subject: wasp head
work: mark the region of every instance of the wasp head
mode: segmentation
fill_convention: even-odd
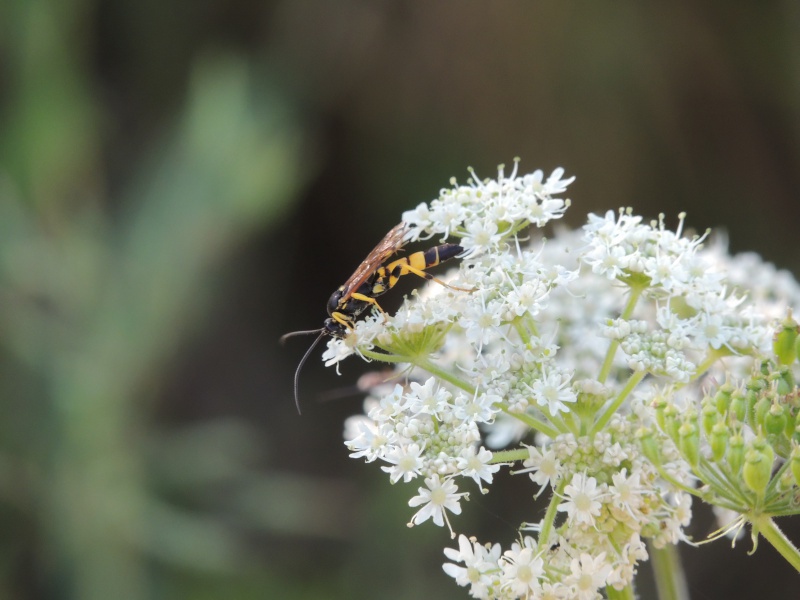
[[[346,326],[333,318],[329,318],[325,320],[323,330],[325,334],[337,338],[344,338],[349,333],[350,329]]]

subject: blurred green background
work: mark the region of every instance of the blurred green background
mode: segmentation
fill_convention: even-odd
[[[464,182],[468,165],[487,177],[519,155],[523,170],[563,168],[576,177],[567,222],[579,226],[587,213],[629,205],[649,217],[688,211],[689,226],[727,228],[734,251],[756,250],[782,268],[798,269],[800,252],[795,243],[800,206],[800,4],[703,2],[634,3],[300,0],[6,0],[0,4],[0,599],[394,599],[467,597],[440,569],[447,532],[429,525],[407,530],[414,485],[392,487],[376,466],[349,460],[341,439],[343,418],[361,409],[351,387],[365,366],[347,360],[339,378],[313,355],[302,378],[303,416],[296,415],[291,388],[293,371],[309,339],[278,346],[280,333],[321,326],[327,298],[406,209],[435,196],[454,174]],[[765,544],[750,558],[747,544],[684,548],[691,592],[698,598],[771,597],[782,597],[797,577]],[[535,520],[526,482],[505,477],[486,498],[474,492],[455,528],[509,544],[520,520]],[[715,527],[701,510],[691,533],[700,540]]]

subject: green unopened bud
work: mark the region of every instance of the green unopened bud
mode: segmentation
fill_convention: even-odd
[[[726,456],[727,461],[733,474],[738,474],[741,470],[744,459],[745,447],[744,439],[740,433],[737,433],[732,436],[729,441]]]
[[[791,471],[794,477],[796,484],[800,486],[800,447],[795,446],[790,459],[790,465]]]
[[[789,470],[783,470],[778,480],[776,489],[778,492],[782,492],[790,490],[794,487],[795,481],[793,473]]]
[[[730,405],[730,412],[738,422],[744,422],[747,409],[747,405],[743,393],[739,390],[734,390],[731,396]]]
[[[777,393],[782,396],[788,395],[794,391],[796,387],[796,382],[792,370],[786,366],[781,366],[778,371],[777,388]]]
[[[766,433],[774,435],[779,435],[783,433],[786,427],[787,418],[785,408],[776,401],[772,403],[764,419],[764,426]]]
[[[758,364],[758,368],[757,373],[763,376],[765,376],[769,374],[771,370],[770,359],[762,359]]]
[[[798,324],[792,317],[790,310],[786,317],[780,325],[773,338],[773,351],[780,364],[786,365],[790,365],[797,359],[797,352],[796,345],[798,341]]]
[[[797,415],[791,405],[785,407],[786,422],[786,426],[784,430],[784,433],[787,439],[791,439],[796,427],[796,421]]]
[[[730,435],[730,429],[724,422],[717,422],[713,427],[709,439],[713,458],[715,462],[719,462],[721,460],[725,453]]]
[[[765,453],[773,452],[771,446],[769,442],[764,436],[759,436],[752,439],[749,444],[748,450],[752,449],[758,452]]]
[[[719,387],[714,397],[714,401],[718,411],[722,415],[727,414],[730,404],[732,392],[734,391],[734,387],[727,382]]]
[[[795,343],[795,353],[796,355],[800,355],[800,336],[799,336]]]
[[[685,459],[695,468],[699,463],[699,433],[696,425],[690,421],[683,422],[678,430],[679,442],[679,447]]]
[[[659,395],[652,400],[651,405],[655,411],[655,415],[656,421],[659,427],[664,431],[666,430],[665,410],[668,405],[667,400],[663,396]]]
[[[756,414],[756,406],[760,398],[759,393],[753,388],[745,390],[746,418],[750,425],[754,430],[757,429],[756,425],[761,423]],[[762,418],[763,420],[763,413]]]
[[[768,413],[772,403],[767,397],[761,397],[755,405],[754,412],[754,420],[753,427],[757,432],[759,427],[764,427],[766,414]]]
[[[662,463],[662,458],[659,444],[652,429],[648,427],[640,427],[636,432],[636,438],[639,440],[643,453],[652,464],[657,466]]]
[[[679,413],[678,409],[673,404],[669,404],[664,411],[664,430],[670,437],[676,444],[678,440],[678,430],[680,426]]]
[[[759,372],[753,375],[752,379],[747,382],[745,386],[747,390],[758,393],[769,387],[769,383],[767,378],[770,372],[770,362],[764,361]]]
[[[767,453],[751,449],[746,452],[742,473],[743,479],[748,488],[759,496],[763,495],[770,480],[772,469],[772,461]]]
[[[706,436],[712,435],[711,434],[713,427],[719,420],[719,414],[714,405],[710,403],[703,404],[701,411],[701,416],[702,428]]]

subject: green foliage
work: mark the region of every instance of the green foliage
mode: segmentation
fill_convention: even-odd
[[[137,161],[126,166],[128,184],[112,196],[103,191],[103,164],[99,152],[106,124],[91,85],[81,46],[74,39],[83,23],[57,4],[20,2],[4,16],[15,19],[8,69],[15,84],[1,116],[6,133],[0,141],[0,364],[0,520],[6,533],[0,543],[0,596],[13,596],[15,564],[25,556],[40,556],[39,587],[54,598],[149,598],[154,590],[153,565],[166,574],[180,567],[201,571],[234,573],[253,565],[236,521],[250,530],[304,532],[315,526],[318,535],[340,535],[336,528],[304,514],[302,503],[287,513],[285,498],[342,493],[317,481],[272,476],[254,469],[259,449],[253,430],[238,422],[210,422],[168,434],[155,422],[150,403],[163,369],[187,334],[197,327],[213,295],[217,268],[248,236],[275,223],[301,184],[298,128],[276,88],[253,85],[251,69],[242,58],[215,53],[197,59],[184,107]],[[224,503],[203,507],[204,490],[224,486],[230,491]]]

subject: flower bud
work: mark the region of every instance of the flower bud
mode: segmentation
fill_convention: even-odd
[[[719,462],[724,455],[730,435],[730,428],[724,423],[720,421],[713,426],[709,439],[713,457],[715,462]]]
[[[778,480],[776,490],[780,492],[791,490],[795,486],[795,481],[794,474],[789,470],[783,471]]]
[[[763,376],[768,376],[771,371],[771,361],[768,359],[764,359],[759,362],[758,368],[758,373]],[[758,378],[754,378],[748,385],[754,385],[758,382]],[[758,387],[753,389],[759,389]]]
[[[770,445],[766,438],[762,436],[758,436],[750,441],[748,450],[752,449],[760,453],[771,452],[772,450]]]
[[[712,430],[714,426],[719,420],[719,414],[715,406],[709,402],[703,404],[701,411],[701,419],[703,431],[707,436],[711,435]]]
[[[790,310],[786,317],[780,325],[773,338],[773,351],[780,364],[785,365],[790,365],[797,359],[797,352],[796,345],[798,342],[798,324],[792,317]]]
[[[726,455],[727,462],[733,474],[738,474],[742,466],[744,460],[745,444],[743,437],[740,433],[736,433],[730,438]]]
[[[699,433],[696,424],[688,420],[681,424],[678,431],[679,441],[679,447],[685,459],[695,468],[699,463]]]
[[[668,405],[666,400],[663,396],[659,395],[652,400],[651,405],[655,412],[656,421],[662,431],[666,431],[666,427],[665,410]]]
[[[765,418],[772,404],[770,400],[766,397],[761,397],[756,403],[754,409],[754,418],[753,429],[758,431],[759,427],[765,427]]]
[[[744,422],[747,409],[746,401],[743,394],[740,390],[736,390],[731,394],[730,411],[738,422]]]
[[[787,439],[791,440],[797,423],[796,421],[797,415],[791,404],[784,407],[785,409],[785,414],[787,418],[784,433]]]
[[[731,400],[731,396],[734,390],[733,386],[726,382],[720,386],[715,394],[714,399],[715,404],[719,413],[723,415],[727,414]]]
[[[643,453],[652,464],[657,466],[662,463],[662,459],[659,444],[655,438],[654,432],[648,427],[640,427],[636,432],[636,437],[640,442]]]
[[[777,389],[777,393],[782,396],[792,393],[796,387],[796,382],[792,371],[788,366],[783,366],[779,368],[778,374],[779,373]]]
[[[796,446],[793,451],[790,460],[790,467],[796,483],[796,485],[800,485],[800,448]]]
[[[761,423],[756,415],[755,408],[760,397],[757,391],[753,388],[749,388],[745,392],[746,418],[751,427],[755,430],[756,429],[756,425]]]
[[[764,426],[766,433],[774,435],[779,435],[785,431],[787,419],[786,412],[783,406],[776,401],[772,403],[764,418]]]
[[[678,440],[678,430],[681,423],[679,419],[678,420],[679,413],[678,409],[673,404],[669,404],[664,411],[664,419],[665,423],[664,430],[670,437],[676,444]]]
[[[799,336],[795,343],[795,353],[797,356],[799,352],[800,354],[800,338]]]
[[[763,495],[770,480],[772,469],[772,462],[769,458],[768,454],[751,448],[746,454],[742,472],[743,479],[748,488],[759,496]]]

